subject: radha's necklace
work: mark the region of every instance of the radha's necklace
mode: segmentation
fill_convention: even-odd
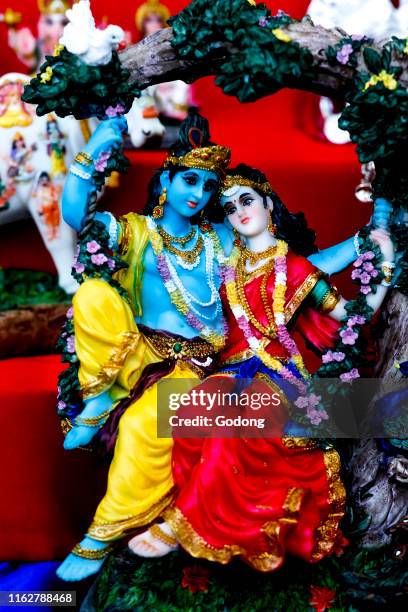
[[[246,277],[245,262],[245,254],[242,252],[236,266],[236,287],[237,293],[240,303],[243,308],[248,319],[256,330],[257,329],[264,337],[273,338],[276,336],[276,327],[267,294],[267,282],[273,270],[273,262],[269,262],[268,268],[263,275],[260,290],[261,297],[264,309],[269,323],[268,327],[265,327],[256,317],[252,311],[245,292]]]
[[[272,311],[276,329],[277,339],[290,355],[291,360],[303,377],[303,380],[299,379],[278,359],[269,354],[265,348],[265,338],[269,337],[261,332],[263,336],[262,340],[258,339],[251,330],[251,324],[260,331],[259,327],[253,323],[256,319],[251,311],[250,316],[247,310],[247,300],[242,300],[242,294],[237,281],[237,273],[241,256],[239,250],[235,248],[225,269],[224,276],[227,296],[231,310],[249,346],[265,365],[278,373],[284,378],[290,381],[304,394],[307,388],[305,384],[304,379],[310,376],[305,367],[297,345],[286,329],[284,312],[286,291],[287,271],[286,265],[287,243],[278,239],[276,253],[274,257],[275,281],[273,296],[273,306]]]
[[[249,250],[246,246],[242,250],[242,259],[245,261],[249,261],[250,265],[253,266],[264,260],[269,259],[275,255],[277,250],[277,245],[275,244],[260,252],[256,252]]]

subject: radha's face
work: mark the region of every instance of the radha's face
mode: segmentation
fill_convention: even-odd
[[[218,176],[214,172],[198,169],[189,169],[175,174],[172,180],[167,182],[167,205],[173,208],[180,214],[185,217],[191,217],[200,212],[209,202],[212,197],[216,194],[219,184]]]
[[[264,198],[253,189],[247,186],[236,185],[224,192],[221,198],[221,202],[227,219],[238,233],[244,237],[255,237],[267,230],[270,219],[271,208],[264,206]]]

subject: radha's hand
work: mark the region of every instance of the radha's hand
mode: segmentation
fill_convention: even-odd
[[[123,135],[127,133],[127,123],[126,118],[122,116],[109,119],[102,121],[97,127],[86,146],[82,149],[95,160],[101,152],[105,152],[112,151],[112,149],[122,147],[123,143]]]
[[[382,253],[384,261],[393,262],[395,257],[395,252],[393,243],[391,239],[389,231],[385,229],[376,229],[371,231],[369,236],[374,243],[378,245]]]

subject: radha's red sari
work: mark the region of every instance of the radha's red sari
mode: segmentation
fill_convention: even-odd
[[[308,561],[315,562],[331,552],[340,533],[338,524],[344,513],[345,492],[340,477],[340,463],[338,453],[333,449],[324,451],[316,447],[315,441],[298,438],[253,438],[191,439],[175,438],[173,454],[173,474],[177,492],[174,504],[166,510],[163,516],[171,526],[180,544],[193,556],[227,564],[233,557],[240,557],[259,571],[272,571],[283,563],[286,553],[294,554]],[[330,319],[302,305],[319,278],[319,273],[308,260],[289,252],[287,258],[287,311],[292,310],[292,329],[297,328],[321,349],[329,344],[338,325]],[[223,291],[221,291],[230,332],[222,358],[230,364],[248,359],[248,346],[242,332],[237,325]],[[254,274],[245,285],[245,293],[252,310],[263,324],[267,321],[259,295],[259,286],[263,276]],[[267,348],[272,355],[284,359],[285,351],[277,341],[271,341]],[[272,272],[267,283],[267,292],[271,299],[275,277]],[[260,337],[259,332],[254,329],[253,333]],[[232,385],[235,378],[230,373]]]

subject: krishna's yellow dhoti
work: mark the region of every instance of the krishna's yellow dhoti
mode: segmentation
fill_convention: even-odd
[[[127,531],[149,524],[172,502],[173,484],[171,466],[172,438],[157,438],[157,383],[146,389],[141,396],[128,407],[120,420],[119,431],[108,479],[107,492],[98,508],[88,533],[94,539],[107,541],[119,538]],[[115,289],[103,280],[91,279],[82,284],[73,300],[76,350],[80,362],[79,379],[84,399],[93,397],[107,390],[115,402],[127,397],[139,380],[145,367],[163,360],[166,356],[166,350],[174,341],[174,337],[161,337],[159,332],[152,332],[152,337],[141,333],[135,321],[131,308]],[[198,369],[179,358],[168,377],[186,380],[186,392],[198,381]],[[203,357],[214,351],[204,340],[182,340],[187,349],[182,351],[190,357]]]

